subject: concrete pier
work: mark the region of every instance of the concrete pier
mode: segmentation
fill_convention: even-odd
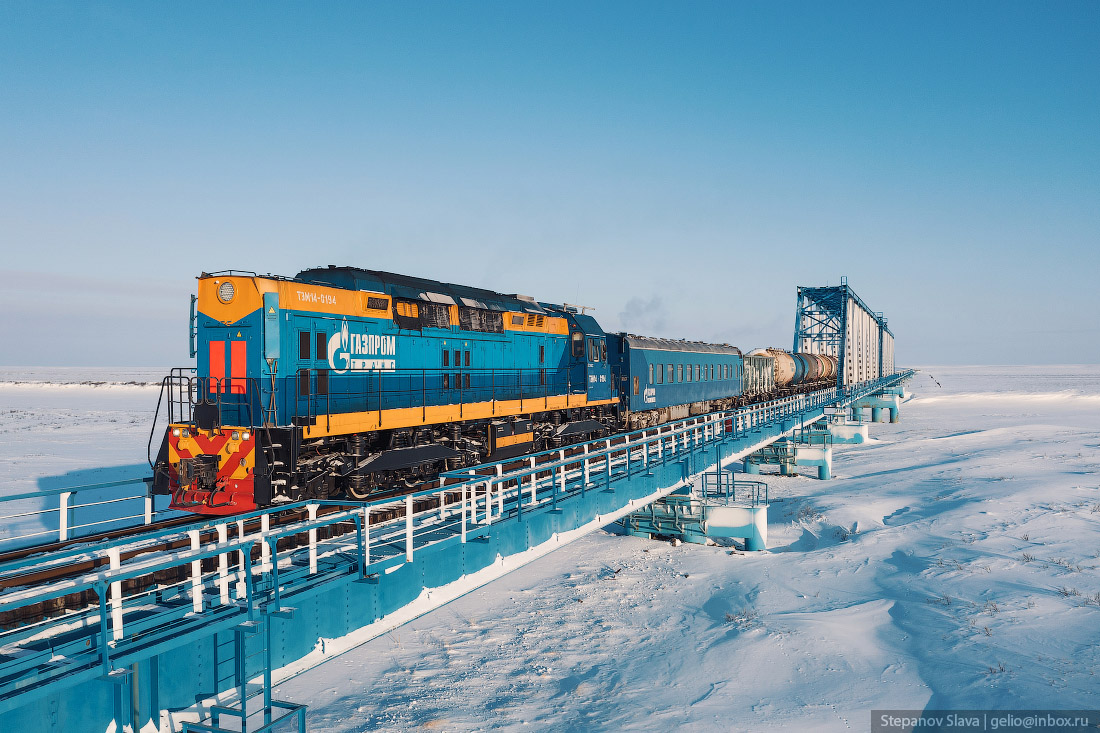
[[[802,466],[816,466],[818,470],[818,479],[823,480],[831,480],[832,446],[827,445],[798,445],[795,449],[795,464]]]
[[[761,551],[767,548],[768,503],[767,485],[759,481],[735,481],[731,471],[724,470],[717,474],[705,474],[701,483],[685,493],[673,493],[624,518],[619,524],[624,534],[648,538],[669,537],[696,544],[705,544],[717,538],[743,539],[747,551]]]
[[[832,421],[826,424],[827,429],[833,444],[860,444],[866,442],[869,436],[868,431],[868,424],[856,421],[843,420],[841,421]]]
[[[902,396],[898,394],[888,393],[879,393],[861,398],[852,404],[853,415],[857,415],[865,408],[871,408],[871,422],[883,422],[884,411],[888,413],[889,421],[896,424],[899,419]]]

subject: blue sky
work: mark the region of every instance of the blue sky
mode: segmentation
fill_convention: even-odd
[[[172,365],[185,363],[187,306],[198,272],[234,268],[289,275],[311,265],[352,264],[591,305],[606,329],[757,345],[791,345],[796,285],[837,284],[843,274],[867,303],[891,319],[900,364],[1100,362],[1100,295],[1100,3],[1075,3],[547,3],[63,3],[6,1],[0,10],[0,364]]]

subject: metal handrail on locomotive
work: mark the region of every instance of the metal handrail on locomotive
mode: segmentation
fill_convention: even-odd
[[[175,369],[163,382],[157,415],[164,406],[169,421],[155,461],[150,450],[155,492],[172,495],[172,508],[203,514],[231,515],[280,502],[341,496],[364,500],[375,491],[420,486],[443,471],[512,457],[828,385],[837,372],[835,358],[771,349],[744,355],[737,347],[604,332],[595,318],[572,306],[539,302],[530,297],[357,268],[331,267],[306,270],[291,278],[235,272],[201,274],[192,314],[192,369]]]

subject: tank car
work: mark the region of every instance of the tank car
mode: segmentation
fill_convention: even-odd
[[[806,353],[792,353],[773,347],[753,350],[750,354],[751,357],[772,357],[773,364],[774,389],[780,393],[798,392],[813,388],[819,388],[836,377],[837,362],[834,356]]]

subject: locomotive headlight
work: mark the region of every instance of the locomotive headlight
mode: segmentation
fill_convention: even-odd
[[[181,433],[180,429],[179,428],[176,428],[172,429],[172,436],[175,437],[180,437]]]
[[[223,303],[228,304],[234,298],[235,292],[235,288],[232,282],[227,281],[220,284],[217,291],[219,300]]]
[[[242,439],[246,441],[250,439],[251,436],[249,431],[246,431],[242,433]]]
[[[234,440],[240,440],[241,436],[239,431],[233,431],[231,434],[231,439]]]

